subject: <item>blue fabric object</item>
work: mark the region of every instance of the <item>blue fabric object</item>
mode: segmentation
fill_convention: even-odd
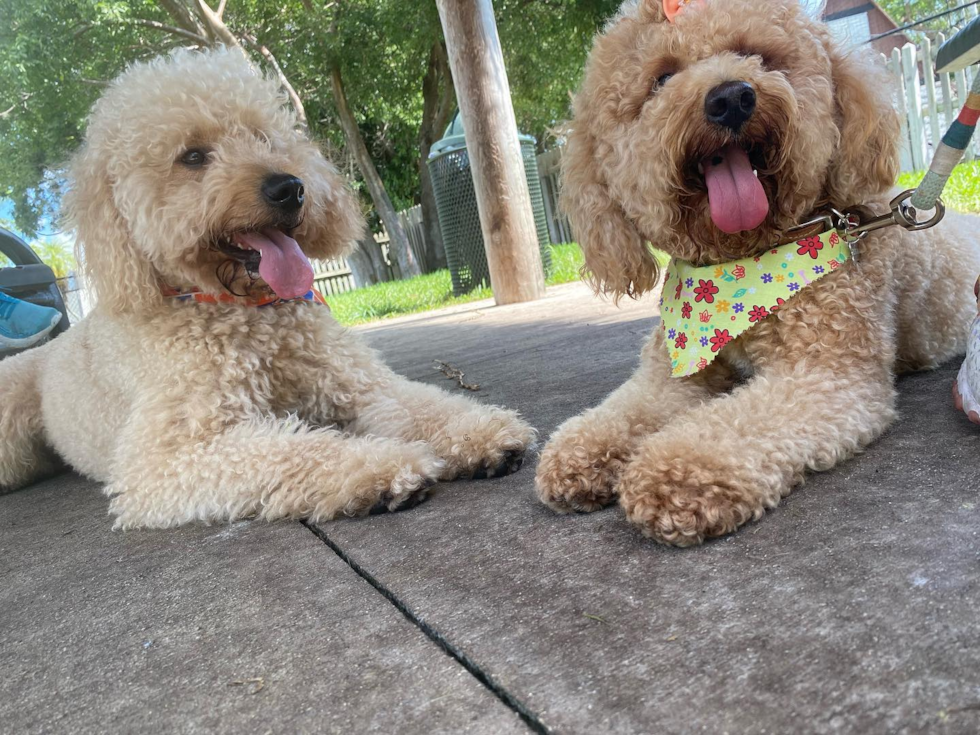
[[[38,343],[48,336],[61,320],[61,313],[55,309],[34,304],[14,298],[0,291],[0,347],[9,348],[26,348]]]

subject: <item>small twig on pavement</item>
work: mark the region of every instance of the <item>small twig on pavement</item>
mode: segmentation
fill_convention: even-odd
[[[957,707],[948,708],[946,711],[949,714],[957,713],[961,712],[972,711],[980,710],[980,703],[976,703]]]
[[[229,683],[230,686],[237,686],[254,685],[250,692],[253,695],[258,693],[264,689],[265,683],[263,677],[255,677],[257,678],[252,678],[240,680],[236,680]]]
[[[469,384],[464,381],[464,372],[457,367],[443,361],[435,360],[436,369],[443,373],[448,379],[455,379],[461,388],[471,391],[480,391],[480,384]]]
[[[603,618],[599,616],[587,613],[583,613],[583,617],[605,624],[607,621]]]

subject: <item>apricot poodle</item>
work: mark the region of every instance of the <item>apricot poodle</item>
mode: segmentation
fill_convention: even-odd
[[[841,51],[824,26],[807,15],[796,0],[691,0],[668,22],[661,0],[628,3],[594,45],[574,108],[564,165],[564,203],[597,286],[616,296],[641,294],[658,286],[660,273],[648,244],[698,267],[757,257],[785,241],[787,231],[834,207],[842,211],[860,204],[885,213],[898,169],[899,120],[893,106],[889,78],[869,56]],[[855,257],[802,290],[724,348],[708,366],[686,377],[672,376],[672,354],[678,346],[658,325],[645,347],[635,374],[600,405],[566,422],[554,433],[542,454],[535,481],[540,499],[558,511],[592,511],[618,500],[632,523],[658,542],[684,546],[728,533],[773,508],[812,470],[826,470],[848,458],[879,436],[896,417],[895,374],[900,371],[929,369],[963,352],[973,310],[972,283],[980,269],[979,220],[949,215],[936,229],[912,233],[898,227],[877,230],[854,246]],[[718,316],[705,307],[704,320]]]
[[[71,192],[66,207],[98,305],[86,319],[47,345],[0,363],[0,490],[22,487],[63,460],[80,473],[105,483],[116,527],[168,527],[192,521],[219,521],[246,517],[323,519],[409,505],[423,497],[432,483],[457,477],[494,475],[516,470],[535,433],[517,414],[403,379],[384,366],[377,355],[336,322],[312,291],[313,273],[309,258],[332,259],[358,238],[364,226],[357,202],[333,166],[299,129],[275,82],[255,74],[238,51],[220,50],[205,53],[184,51],[131,67],[111,84],[92,112],[84,144],[70,165]]]

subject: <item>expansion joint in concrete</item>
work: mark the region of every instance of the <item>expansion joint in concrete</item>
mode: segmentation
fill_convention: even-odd
[[[361,566],[336,544],[317,526],[304,521],[303,524],[327,546],[358,575],[389,601],[405,618],[413,624],[445,653],[457,662],[494,696],[518,715],[530,730],[541,735],[551,735],[551,731],[546,727],[539,717],[461,650],[423,620],[378,579]]]

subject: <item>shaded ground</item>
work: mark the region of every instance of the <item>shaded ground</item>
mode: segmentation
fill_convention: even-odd
[[[319,525],[246,523],[163,532],[111,533],[105,500],[93,485],[70,475],[0,499],[0,732],[241,732],[528,732],[977,732],[980,728],[980,504],[977,491],[980,432],[950,406],[949,389],[956,365],[936,372],[901,379],[901,421],[863,456],[811,480],[776,511],[732,537],[686,552],[654,546],[627,527],[617,507],[589,516],[556,516],[532,499],[533,462],[511,478],[448,485],[434,498],[409,512]],[[405,376],[460,390],[432,367],[434,359],[453,363],[482,388],[477,398],[516,407],[546,436],[563,419],[598,401],[631,373],[641,342],[655,323],[651,299],[616,310],[576,284],[551,290],[547,299],[532,305],[491,309],[480,303],[384,323],[359,330]]]

